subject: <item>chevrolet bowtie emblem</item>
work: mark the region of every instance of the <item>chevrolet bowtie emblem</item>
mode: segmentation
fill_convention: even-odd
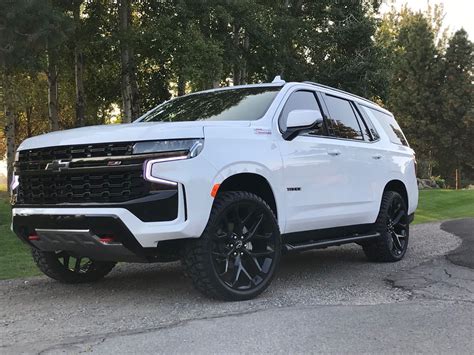
[[[45,168],[45,170],[52,171],[60,171],[63,169],[67,169],[69,166],[70,162],[68,161],[57,160],[53,160],[52,162],[47,164]]]

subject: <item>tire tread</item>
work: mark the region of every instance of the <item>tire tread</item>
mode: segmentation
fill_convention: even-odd
[[[262,288],[259,292],[249,297],[239,297],[226,291],[213,277],[213,272],[211,263],[206,261],[210,239],[210,232],[213,228],[217,220],[219,213],[230,204],[239,200],[252,200],[264,204],[266,208],[270,211],[276,224],[276,218],[274,212],[265,201],[256,195],[245,191],[227,191],[219,194],[215,199],[208,223],[201,237],[194,240],[189,241],[184,248],[183,263],[186,270],[187,274],[191,279],[196,289],[210,298],[231,301],[249,299],[255,297],[266,289],[266,287]],[[271,282],[271,278],[267,281],[267,286]]]

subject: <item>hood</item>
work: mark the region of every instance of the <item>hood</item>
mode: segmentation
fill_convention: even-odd
[[[30,138],[22,142],[18,148],[18,150],[32,149],[45,147],[102,143],[123,142],[130,142],[152,140],[195,138],[204,138],[204,127],[209,126],[222,126],[224,127],[247,126],[251,123],[244,121],[195,121],[193,122],[176,122],[170,123],[154,122],[108,125],[92,126],[53,132]]]

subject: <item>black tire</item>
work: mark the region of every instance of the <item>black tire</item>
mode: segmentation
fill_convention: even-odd
[[[35,262],[39,269],[47,276],[60,282],[71,284],[96,282],[105,276],[113,269],[116,264],[115,262],[110,262],[94,261],[87,258],[78,258],[70,256],[67,252],[46,252],[35,249],[32,249],[32,255]],[[70,262],[74,259],[74,263]]]
[[[281,238],[277,221],[273,212],[266,202],[256,195],[246,192],[231,191],[218,194],[214,202],[208,223],[201,237],[187,242],[184,249],[183,261],[187,274],[192,280],[195,287],[204,294],[212,298],[230,301],[235,301],[251,299],[259,295],[270,285],[281,257]]]
[[[363,245],[363,249],[367,257],[370,261],[381,262],[393,262],[400,261],[404,256],[408,247],[409,233],[409,228],[407,208],[406,204],[401,195],[393,191],[386,191],[383,195],[379,214],[375,224],[375,228],[376,232],[380,233],[380,237]]]

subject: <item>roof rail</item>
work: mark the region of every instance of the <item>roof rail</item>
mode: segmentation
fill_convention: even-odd
[[[347,95],[352,96],[361,100],[363,100],[372,104],[378,105],[372,101],[363,97],[350,93],[340,89],[334,88],[329,86],[314,82],[309,81],[305,81],[302,83],[310,84],[319,87],[323,88],[328,89],[342,93]]]

